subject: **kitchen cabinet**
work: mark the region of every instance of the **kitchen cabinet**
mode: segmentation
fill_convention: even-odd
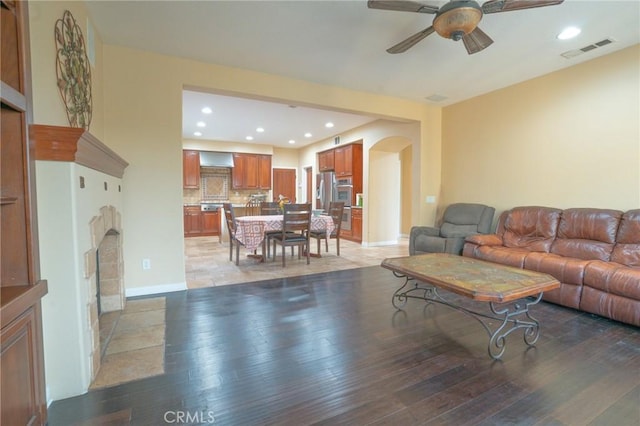
[[[362,144],[349,144],[335,149],[334,157],[334,161],[336,177],[344,177],[360,175],[362,174]]]
[[[272,186],[272,159],[270,155],[258,155],[258,189],[269,190]]]
[[[200,235],[205,236],[214,236],[220,234],[220,215],[219,211],[207,211],[202,213],[202,220],[201,222],[202,226]]]
[[[200,185],[200,164],[199,151],[189,150],[183,150],[183,188],[188,189],[199,189]]]
[[[271,189],[271,155],[253,154],[233,153],[234,167],[232,173],[232,189],[260,189],[267,190]]]
[[[45,425],[47,421],[43,348],[41,299],[47,292],[47,281],[40,278],[39,246],[37,229],[35,173],[35,161],[30,148],[27,128],[32,122],[31,83],[29,65],[26,60],[29,56],[28,5],[26,1],[2,1],[1,13],[1,45],[2,59],[0,63],[1,99],[0,126],[0,220],[1,224],[0,241],[0,328],[0,425]]]
[[[184,206],[184,233],[185,237],[192,236],[198,236],[201,234],[202,224],[202,214],[200,206]]]
[[[216,236],[220,234],[220,211],[201,211],[200,206],[184,206],[184,237],[205,236]]]
[[[335,166],[334,158],[334,150],[327,151],[318,153],[318,158],[319,170],[320,172],[333,171]]]
[[[352,208],[351,240],[357,242],[362,243],[362,208]]]

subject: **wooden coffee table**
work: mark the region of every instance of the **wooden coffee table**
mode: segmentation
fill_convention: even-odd
[[[494,359],[499,359],[504,353],[507,336],[515,330],[524,329],[524,340],[527,345],[534,345],[539,336],[539,321],[530,315],[529,308],[540,301],[544,292],[558,288],[561,284],[550,275],[483,261],[467,257],[438,253],[385,259],[380,266],[392,271],[395,276],[406,279],[404,283],[392,296],[392,305],[400,310],[410,297],[445,305],[469,315],[481,323],[489,335],[488,353]],[[446,290],[479,302],[488,302],[492,313],[485,313],[470,309],[445,299],[437,290]],[[497,321],[499,326],[493,331],[491,323]]]

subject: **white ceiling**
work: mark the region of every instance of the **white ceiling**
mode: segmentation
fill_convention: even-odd
[[[433,15],[368,9],[365,0],[273,1],[91,1],[86,3],[94,25],[104,42],[169,55],[279,75],[324,84],[397,97],[444,106],[608,54],[640,42],[640,0],[567,0],[561,5],[485,15],[479,25],[495,42],[486,49],[469,56],[462,43],[444,39],[434,33],[403,54],[390,55],[384,50],[432,24]],[[202,119],[201,107],[206,104],[213,109],[201,138],[242,142],[250,135],[256,137],[252,142],[291,148],[289,140],[294,138],[296,147],[335,135],[374,119],[299,106],[294,109],[287,105],[215,95],[205,100],[204,95],[185,93],[183,137],[196,139],[194,123]],[[570,59],[563,58],[560,53],[581,48],[607,38],[616,39],[614,43]],[[568,25],[580,26],[583,32],[573,40],[559,41],[555,36]],[[434,94],[447,97],[439,103],[425,99]],[[328,119],[336,122],[336,127],[327,130],[323,126]],[[439,6],[447,2],[431,0],[422,3]],[[266,131],[259,135],[254,131],[259,125]],[[314,137],[304,138],[304,132],[311,132]],[[213,118],[216,113],[225,115]]]

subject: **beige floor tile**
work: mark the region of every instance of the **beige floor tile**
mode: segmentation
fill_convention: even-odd
[[[130,330],[135,330],[146,327],[165,324],[165,309],[161,310],[144,311],[142,312],[126,313],[126,312],[121,315],[115,330],[115,334],[116,334]]]
[[[101,367],[95,380],[91,387],[93,389],[114,385],[130,381],[162,374],[164,373],[164,345],[108,355],[103,358]]]
[[[191,289],[226,285],[278,278],[304,275],[378,265],[386,258],[408,255],[408,239],[404,238],[400,240],[399,244],[379,247],[367,247],[345,240],[341,240],[341,256],[336,256],[336,244],[334,239],[330,242],[328,254],[322,249],[320,258],[312,258],[310,264],[306,265],[306,257],[298,260],[297,255],[290,257],[290,253],[287,249],[286,267],[282,267],[281,249],[275,259],[269,258],[266,263],[261,263],[254,259],[247,257],[248,251],[240,249],[240,261],[238,266],[235,265],[235,249],[234,253],[234,261],[229,261],[228,243],[220,243],[217,237],[194,237],[185,239],[186,275],[187,287]],[[312,244],[312,251],[315,252],[316,246]]]
[[[152,326],[134,330],[130,330],[118,333],[113,336],[107,347],[106,355],[123,352],[141,349],[143,348],[157,346],[165,344],[165,326],[163,323],[162,325]]]
[[[155,297],[157,298],[141,299],[131,300],[127,300],[125,308],[124,313],[131,313],[147,311],[154,310],[161,310],[165,309],[166,303],[166,297]]]

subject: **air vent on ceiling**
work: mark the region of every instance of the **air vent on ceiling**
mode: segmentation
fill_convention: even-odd
[[[602,40],[589,45],[583,47],[579,49],[571,50],[560,54],[567,59],[569,59],[590,51],[606,46],[615,42],[616,40],[612,38],[608,38],[603,40]]]
[[[432,102],[439,102],[447,99],[447,97],[443,95],[437,94],[433,94],[425,98],[426,99]]]

